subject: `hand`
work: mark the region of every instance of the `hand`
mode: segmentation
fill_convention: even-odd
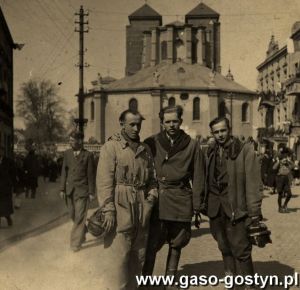
[[[66,193],[64,191],[60,191],[60,196],[62,200],[63,198],[63,201],[66,197]]]
[[[104,219],[103,226],[106,232],[109,233],[113,228],[115,224],[116,219],[115,212],[109,211],[105,213],[104,214]]]

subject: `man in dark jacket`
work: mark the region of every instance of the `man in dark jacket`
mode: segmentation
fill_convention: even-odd
[[[191,236],[191,222],[194,212],[199,212],[200,206],[200,195],[204,189],[204,156],[196,140],[192,140],[190,136],[180,129],[182,122],[182,115],[183,111],[180,106],[171,106],[163,109],[160,113],[161,124],[164,130],[160,133],[145,140],[145,143],[149,145],[153,154],[156,172],[159,185],[159,200],[158,205],[153,211],[151,218],[148,244],[146,254],[146,259],[143,270],[143,275],[152,275],[157,251],[161,248],[166,240],[169,244],[169,250],[166,268],[166,275],[176,275],[177,269],[182,248],[188,244]]]
[[[15,170],[14,163],[10,158],[5,157],[4,152],[4,148],[0,143],[0,226],[1,224],[1,217],[5,217],[7,221],[8,226],[12,226],[13,222],[10,215],[13,213],[13,199],[12,201],[13,190],[16,180]]]
[[[61,196],[65,201],[69,211],[70,216],[73,222],[73,227],[71,233],[71,249],[75,252],[79,251],[83,242],[85,241],[85,235],[87,231],[85,225],[89,201],[90,200],[94,199],[95,193],[95,178],[93,154],[83,148],[83,139],[84,137],[82,133],[74,131],[70,135],[70,141],[71,149],[65,151],[64,156],[61,174]]]
[[[37,155],[35,153],[36,145],[33,143],[27,143],[26,146],[28,153],[24,160],[24,164],[25,182],[26,187],[25,194],[25,195],[28,199],[29,195],[29,189],[31,192],[31,197],[33,200],[36,196],[36,190],[38,186],[39,167],[39,163]]]
[[[260,221],[261,217],[262,188],[260,170],[260,163],[252,145],[248,143],[243,143],[236,138],[230,136],[229,119],[222,117],[213,119],[210,123],[210,127],[216,143],[207,150],[206,167],[206,184],[205,195],[202,196],[202,213],[206,214],[210,219],[210,226],[212,235],[217,242],[223,258],[225,273],[227,275],[233,275],[237,273],[237,269],[243,275],[254,275],[253,265],[251,255],[252,249],[252,245],[248,237],[247,226],[256,224]]]

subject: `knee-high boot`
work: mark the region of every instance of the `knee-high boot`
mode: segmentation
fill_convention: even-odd
[[[229,275],[233,275],[232,276],[236,274],[236,265],[235,258],[231,255],[223,255],[223,259],[224,267],[225,276]]]
[[[175,282],[178,266],[181,253],[181,248],[175,248],[169,247],[169,250],[167,259],[165,276],[174,276],[174,282]],[[164,289],[167,290],[179,289],[177,287],[173,286],[168,286]]]

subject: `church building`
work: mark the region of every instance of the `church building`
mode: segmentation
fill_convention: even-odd
[[[100,143],[104,143],[111,134],[119,131],[118,118],[121,112],[129,108],[138,109],[145,118],[142,126],[141,137],[143,139],[160,131],[160,124],[158,113],[162,107],[172,104],[180,105],[184,108],[182,128],[194,138],[201,136],[206,139],[210,134],[209,121],[218,116],[226,116],[230,119],[234,135],[247,137],[255,134],[253,127],[253,115],[255,108],[256,93],[235,82],[230,70],[226,76],[221,75],[221,50],[219,13],[201,3],[185,15],[185,22],[177,21],[163,25],[162,16],[147,4],[144,5],[129,16],[129,24],[126,28],[126,60],[125,77],[118,80],[111,77],[100,77],[92,82],[93,86],[85,96],[84,109],[84,115],[88,120],[85,130],[85,138],[95,137]]]

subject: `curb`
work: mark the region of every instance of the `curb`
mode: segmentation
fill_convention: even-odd
[[[0,241],[0,252],[1,252],[16,243],[20,241],[31,237],[38,233],[40,234],[53,228],[60,225],[65,219],[65,217],[68,217],[68,212],[66,212],[49,221],[44,224],[40,225],[39,226],[26,231],[21,233],[16,234],[2,241]]]

